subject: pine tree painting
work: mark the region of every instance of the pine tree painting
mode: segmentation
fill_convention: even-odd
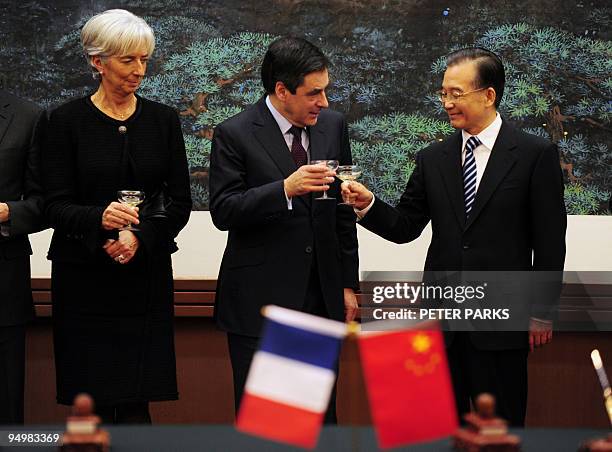
[[[501,55],[506,67],[507,85],[500,111],[504,117],[530,133],[544,136],[557,144],[566,185],[565,198],[569,214],[609,214],[612,179],[612,42],[610,38],[612,7],[604,0],[558,2],[553,0],[520,0],[514,3],[470,1],[457,6],[441,0],[331,0],[325,3],[308,0],[272,0],[268,2],[233,0],[152,0],[78,2],[74,0],[24,3],[0,0],[0,24],[5,40],[0,49],[0,84],[50,109],[70,99],[90,93],[96,88],[79,46],[79,30],[90,16],[107,8],[124,7],[145,18],[156,34],[156,49],[139,92],[142,96],[173,106],[180,114],[190,171],[194,210],[208,209],[208,172],[211,141],[216,125],[260,99],[263,93],[258,71],[267,46],[275,37],[287,34],[304,37],[322,48],[331,60],[329,97],[330,107],[347,114],[354,160],[363,167],[362,181],[386,202],[397,202],[414,167],[415,153],[454,132],[436,95],[444,69],[444,55],[456,48],[483,46]]]

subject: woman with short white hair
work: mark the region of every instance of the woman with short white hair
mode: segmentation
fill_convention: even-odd
[[[43,166],[46,193],[45,214],[54,231],[48,257],[52,262],[52,294],[58,403],[71,405],[76,394],[85,391],[94,397],[98,413],[106,423],[151,423],[148,402],[178,399],[173,336],[173,282],[170,254],[177,250],[174,238],[187,222],[191,208],[190,184],[180,122],[176,110],[136,95],[155,45],[154,33],[144,20],[125,10],[113,9],[92,17],[81,30],[81,41],[88,62],[100,84],[94,93],[59,106],[50,116]],[[144,201],[139,207],[118,201],[118,191],[144,191]]]

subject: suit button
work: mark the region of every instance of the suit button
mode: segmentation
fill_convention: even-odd
[[[308,246],[305,248],[305,252],[310,254],[311,252],[312,254],[312,246]]]

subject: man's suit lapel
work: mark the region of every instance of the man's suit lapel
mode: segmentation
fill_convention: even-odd
[[[268,109],[264,98],[256,104],[256,108],[259,114],[255,118],[253,122],[254,126],[254,134],[256,138],[278,167],[282,174],[286,178],[296,170],[296,166],[287,147],[285,140],[274,118]]]
[[[0,93],[0,145],[4,137],[13,118],[14,114],[8,99]]]
[[[465,223],[465,207],[463,193],[462,166],[461,165],[461,148],[462,142],[461,133],[459,130],[446,141],[444,152],[445,156],[441,162],[440,168],[445,187],[454,212],[459,223],[462,227]]]
[[[255,137],[277,166],[285,179],[298,169],[297,168],[286,143],[278,124],[267,107],[264,96],[256,105],[256,109],[258,113],[253,121]],[[309,206],[310,200],[308,196],[300,196],[299,198]]]
[[[475,200],[466,225],[466,230],[472,225],[484,207],[491,197],[497,187],[515,163],[517,156],[511,151],[516,147],[516,143],[512,128],[503,120],[501,128],[490,156],[484,173],[476,194]]]

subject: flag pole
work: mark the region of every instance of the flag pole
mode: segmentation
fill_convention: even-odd
[[[354,320],[347,323],[347,340],[351,342],[356,351],[355,355],[357,362],[355,367],[359,369],[359,357],[357,340],[362,326]],[[360,448],[359,439],[359,430],[353,421],[350,426],[350,433],[351,451],[355,452],[359,452]],[[356,388],[356,376],[354,370],[350,368],[347,377],[347,385],[348,393],[352,394]]]

